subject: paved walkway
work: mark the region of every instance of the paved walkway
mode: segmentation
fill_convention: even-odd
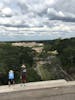
[[[46,81],[38,82],[34,82],[23,84],[16,84],[13,86],[8,87],[10,86],[0,86],[0,100],[75,100],[75,81],[71,82],[68,82],[64,80],[55,80],[53,81]]]
[[[4,86],[0,86],[0,93],[9,92],[17,91],[26,90],[36,89],[47,88],[57,87],[66,85],[68,83],[64,80],[56,80],[58,81],[54,80],[52,81],[46,81],[36,82],[32,82],[24,84],[18,84],[12,85],[9,87],[8,85]]]

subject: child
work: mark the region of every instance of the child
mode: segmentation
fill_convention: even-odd
[[[10,70],[8,76],[9,82],[8,80],[9,87],[10,85],[15,83],[14,80],[14,71],[12,70]]]
[[[20,75],[21,81],[22,83],[26,83],[26,66],[23,64],[21,67],[21,77]]]

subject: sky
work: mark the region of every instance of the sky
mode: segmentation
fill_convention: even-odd
[[[45,40],[51,40],[59,38],[68,38],[75,37],[75,0],[0,0],[0,41],[22,41]]]

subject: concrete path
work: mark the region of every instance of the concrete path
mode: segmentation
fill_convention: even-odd
[[[44,81],[38,82],[34,82],[23,84],[18,84],[12,85],[9,87],[8,85],[4,86],[0,86],[0,93],[9,92],[18,91],[25,90],[38,89],[45,88],[56,87],[66,85],[67,82],[64,80],[56,80],[58,81],[54,80],[52,81]]]
[[[67,82],[64,80],[57,80],[52,81],[48,81],[38,82],[26,83],[24,87],[24,84],[17,84],[13,86],[9,87],[10,86],[0,86],[0,100],[75,100],[75,82]]]

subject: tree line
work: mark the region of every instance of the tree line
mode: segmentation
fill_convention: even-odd
[[[15,73],[15,79],[16,83],[19,83],[20,81],[20,75],[21,65],[24,63],[27,67],[27,82],[34,81],[42,80],[41,79],[39,75],[38,75],[34,69],[34,62],[33,58],[35,55],[35,51],[31,49],[33,48],[28,47],[24,47],[12,46],[12,44],[10,43],[0,43],[0,84],[2,85],[3,84],[7,84],[8,82],[8,74],[9,70],[13,70]]]
[[[40,77],[35,69],[36,69],[36,62],[34,60],[35,57],[43,58],[44,60],[48,58],[49,60],[52,59],[52,63],[50,64],[41,65],[44,67],[40,67],[42,71],[42,73],[45,73],[46,71],[45,80],[52,79],[64,78],[63,77],[63,76],[59,70],[58,66],[60,62],[61,67],[69,74],[73,77],[75,76],[75,38],[70,38],[72,39],[60,39],[44,41],[40,41],[37,43],[42,43],[44,44],[42,52],[40,52],[37,56],[37,52],[30,47],[16,46],[12,46],[12,43],[0,43],[0,85],[7,84],[8,80],[8,73],[10,69],[14,70],[15,74],[15,79],[16,83],[20,83],[20,75],[21,65],[24,63],[27,67],[27,82],[38,81],[42,80],[41,77]],[[54,54],[50,51],[55,51],[55,50],[59,53],[58,54]],[[54,71],[55,69],[56,73],[52,71]],[[55,58],[50,58],[50,57],[54,57]],[[57,60],[59,59],[60,61]],[[50,72],[47,72],[48,71]]]

